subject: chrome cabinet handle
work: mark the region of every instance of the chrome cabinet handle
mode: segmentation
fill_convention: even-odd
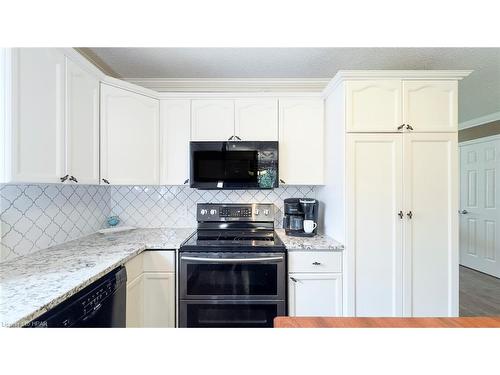
[[[468,214],[468,211],[464,209],[465,210],[460,210],[462,211],[459,210],[460,215],[461,214]]]
[[[409,211],[407,214],[408,218],[411,219],[412,219],[413,215],[412,211]]]
[[[64,182],[68,179],[69,175],[66,175],[60,178],[61,183],[62,182]]]
[[[74,182],[77,183],[78,183],[78,181],[74,176],[70,176],[69,180]]]
[[[398,211],[400,212],[397,214],[400,218],[400,219],[404,219],[403,218],[404,215],[402,211]]]
[[[311,264],[313,265],[321,265],[321,263],[316,261]]]
[[[197,257],[181,256],[181,260],[200,262],[215,263],[253,263],[258,262],[279,261],[283,261],[283,256],[277,257],[268,257],[246,258],[209,258]]]
[[[406,129],[409,130],[414,130],[412,126],[408,124],[406,124]]]
[[[106,179],[103,178],[102,181],[107,184],[110,184],[110,182]]]
[[[398,125],[397,130],[402,130],[405,126],[405,124],[403,124],[399,126]]]

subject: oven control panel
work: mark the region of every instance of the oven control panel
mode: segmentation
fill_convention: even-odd
[[[197,204],[197,219],[199,222],[214,221],[245,221],[249,222],[256,221],[274,221],[274,216],[275,212],[273,204],[212,204],[206,203],[206,204]]]

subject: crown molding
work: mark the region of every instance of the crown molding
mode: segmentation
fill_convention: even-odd
[[[214,92],[315,92],[321,92],[330,80],[326,78],[286,78],[282,79],[248,78],[231,78],[223,79],[189,78],[121,78],[126,81],[158,92],[189,92],[193,93]]]
[[[393,79],[416,80],[460,80],[466,77],[474,71],[472,70],[340,70],[322,91],[322,95],[325,97],[335,90],[343,81],[348,80],[382,79]]]
[[[459,130],[462,130],[481,125],[500,120],[500,111],[486,115],[482,116],[469,120],[459,123]]]
[[[107,64],[97,55],[89,48],[83,47],[75,47],[71,49],[73,49],[76,51],[91,63],[103,73],[108,76],[116,78],[120,78],[120,75],[118,74]]]

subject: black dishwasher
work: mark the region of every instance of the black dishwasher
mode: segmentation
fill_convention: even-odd
[[[26,327],[71,327],[75,328],[82,327],[94,328],[117,327],[125,327],[126,319],[126,283],[127,277],[125,268],[122,266],[115,269],[42,315],[29,323]]]

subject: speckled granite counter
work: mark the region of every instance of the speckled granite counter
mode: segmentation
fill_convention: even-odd
[[[117,267],[125,263],[145,249],[177,249],[180,245],[194,230],[190,228],[182,229],[137,229],[130,231],[112,234],[94,234],[40,251],[8,262],[0,263],[0,326],[4,327],[13,326],[19,327],[24,325]]]
[[[297,237],[287,236],[284,229],[276,229],[277,234],[284,243],[288,251],[312,250],[329,251],[344,251],[344,245],[335,240],[330,237],[323,234],[319,234],[313,237]]]

